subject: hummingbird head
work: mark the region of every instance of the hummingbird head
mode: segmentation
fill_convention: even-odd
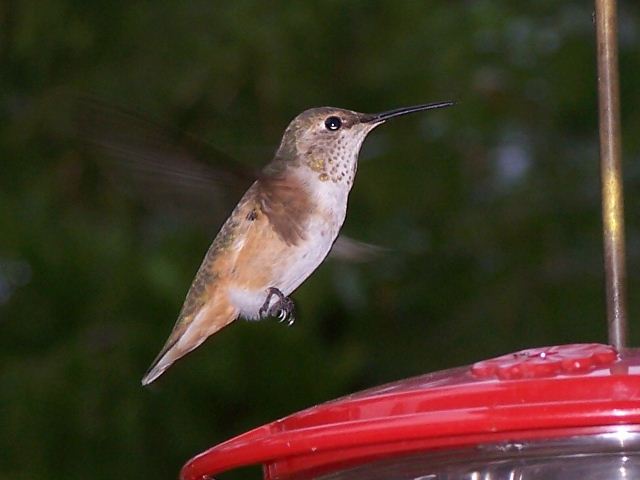
[[[439,102],[396,109],[374,114],[368,114],[332,107],[322,107],[306,110],[293,119],[286,130],[276,156],[276,161],[271,168],[275,168],[279,165],[291,165],[305,167],[318,176],[319,180],[324,182],[345,183],[351,186],[356,172],[358,155],[363,141],[369,132],[389,119],[414,112],[450,106],[453,102]]]

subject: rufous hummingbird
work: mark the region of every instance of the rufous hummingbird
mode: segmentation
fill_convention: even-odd
[[[356,173],[359,151],[367,134],[388,119],[415,112],[451,106],[453,102],[438,102],[396,109],[376,114],[365,114],[339,108],[323,107],[306,110],[293,119],[286,129],[273,159],[261,172],[257,179],[244,195],[222,227],[209,249],[190,287],[176,323],[167,341],[142,380],[143,386],[151,383],[176,361],[199,346],[210,336],[240,317],[251,320],[274,317],[291,324],[294,320],[294,303],[288,296],[316,270],[332,248],[345,219],[348,197]]]

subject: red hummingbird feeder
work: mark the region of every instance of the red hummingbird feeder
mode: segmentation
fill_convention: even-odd
[[[181,470],[181,480],[202,480],[242,466],[262,464],[265,480],[340,479],[466,479],[470,480],[519,479],[640,479],[640,349],[626,349],[625,269],[617,57],[617,24],[615,0],[596,0],[603,220],[609,344],[578,344],[533,348],[466,366],[432,373],[374,388],[316,406],[260,427],[207,450],[188,461]]]

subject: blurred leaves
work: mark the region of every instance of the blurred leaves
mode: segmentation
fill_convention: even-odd
[[[288,413],[368,386],[532,346],[606,340],[600,230],[595,58],[591,4],[575,1],[520,4],[498,0],[447,2],[330,1],[326,2],[104,2],[8,0],[0,4],[0,420],[0,478],[174,478],[185,459],[215,443]],[[326,263],[295,294],[300,320],[289,330],[273,322],[236,322],[178,364],[152,389],[141,389],[139,379],[168,334],[195,271],[216,231],[169,212],[157,214],[105,177],[99,158],[87,151],[76,136],[74,110],[67,93],[92,94],[198,137],[254,168],[267,163],[290,117],[311,106],[331,105],[371,112],[415,103],[454,99],[457,107],[389,122],[366,140],[344,232],[356,238],[385,246],[391,251],[369,264]],[[621,3],[621,57],[631,317],[638,311],[639,217],[640,162],[638,91],[640,6]]]

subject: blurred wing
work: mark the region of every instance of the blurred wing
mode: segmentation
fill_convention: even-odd
[[[371,261],[384,254],[388,250],[383,247],[376,245],[359,241],[341,234],[335,242],[331,250],[329,257],[330,258],[342,261],[355,262],[364,262]]]
[[[256,177],[256,172],[211,146],[205,142],[185,133],[146,119],[139,115],[89,97],[81,97],[76,100],[79,133],[82,139],[99,156],[101,169],[113,183],[152,210],[187,218],[191,222],[197,221],[207,226],[219,226]]]

